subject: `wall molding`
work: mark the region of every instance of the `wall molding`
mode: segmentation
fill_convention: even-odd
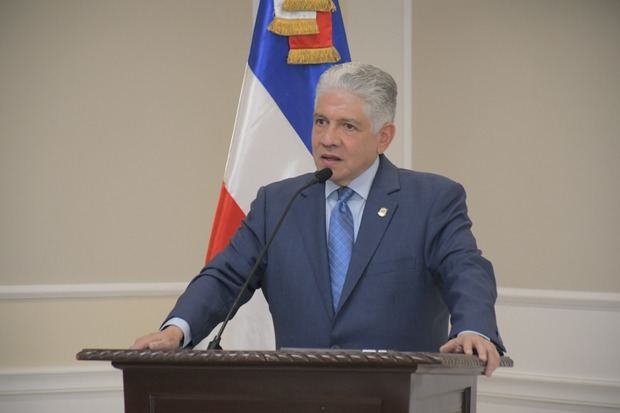
[[[26,285],[0,285],[0,300],[49,299],[84,298],[136,297],[173,296],[178,296],[183,292],[188,283],[180,282],[165,282],[163,283],[109,283],[87,284],[48,284]]]
[[[188,284],[184,282],[162,282],[160,283],[119,283],[63,284],[9,285],[0,285],[0,300],[41,299],[92,298],[133,297],[170,296],[179,296]],[[604,311],[620,311],[620,294],[614,293],[555,290],[511,288],[498,288],[498,305],[563,309],[584,309]]]
[[[0,399],[9,396],[23,396],[104,392],[122,392],[122,372],[107,364],[93,367],[36,368],[14,369],[0,369]]]
[[[123,413],[123,393],[122,372],[113,368],[109,365],[101,365],[85,367],[48,368],[36,369],[0,369],[0,411],[16,413],[44,412],[55,413],[75,413],[87,411],[91,413]]]
[[[595,310],[602,311],[620,311],[620,294],[614,293],[556,290],[532,289],[510,288],[498,288],[498,305],[502,305],[526,307],[534,307],[560,309]]]
[[[620,409],[620,381],[606,380],[578,377],[533,374],[501,369],[496,371],[491,379],[485,378],[479,379],[478,388],[478,402],[483,403],[487,401],[504,404],[521,404],[536,405],[541,408],[552,408],[557,409],[571,407],[606,409]]]

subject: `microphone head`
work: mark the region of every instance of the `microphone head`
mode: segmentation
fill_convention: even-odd
[[[315,172],[314,176],[318,184],[319,183],[323,183],[329,179],[332,175],[333,173],[331,169],[329,168],[325,168]]]

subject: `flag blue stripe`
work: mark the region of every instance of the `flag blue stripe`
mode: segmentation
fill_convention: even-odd
[[[276,35],[268,31],[268,26],[274,17],[273,0],[262,0],[260,3],[254,30],[248,63],[252,71],[269,93],[311,153],[311,136],[315,90],[316,85],[321,74],[333,64],[307,65],[290,65],[286,63],[289,48],[288,43],[288,37]],[[334,1],[337,10],[332,14],[333,42],[341,57],[340,63],[351,61],[338,1]]]

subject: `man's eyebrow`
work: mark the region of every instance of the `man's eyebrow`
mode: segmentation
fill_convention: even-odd
[[[352,118],[342,118],[337,120],[339,121],[337,122],[344,123],[350,123],[356,126],[360,126],[361,124],[362,123],[357,120]]]
[[[353,118],[339,118],[334,120],[337,122],[342,123],[349,123],[353,124],[357,126],[361,125],[361,122]],[[322,118],[329,119],[324,115],[320,113],[316,112],[312,115],[314,119],[318,118]]]

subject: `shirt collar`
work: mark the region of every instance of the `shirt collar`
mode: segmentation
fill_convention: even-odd
[[[348,187],[352,189],[361,197],[366,200],[370,191],[371,186],[379,166],[379,157],[377,157],[371,166],[347,185]],[[325,182],[325,197],[328,198],[332,193],[341,187],[330,180]]]

